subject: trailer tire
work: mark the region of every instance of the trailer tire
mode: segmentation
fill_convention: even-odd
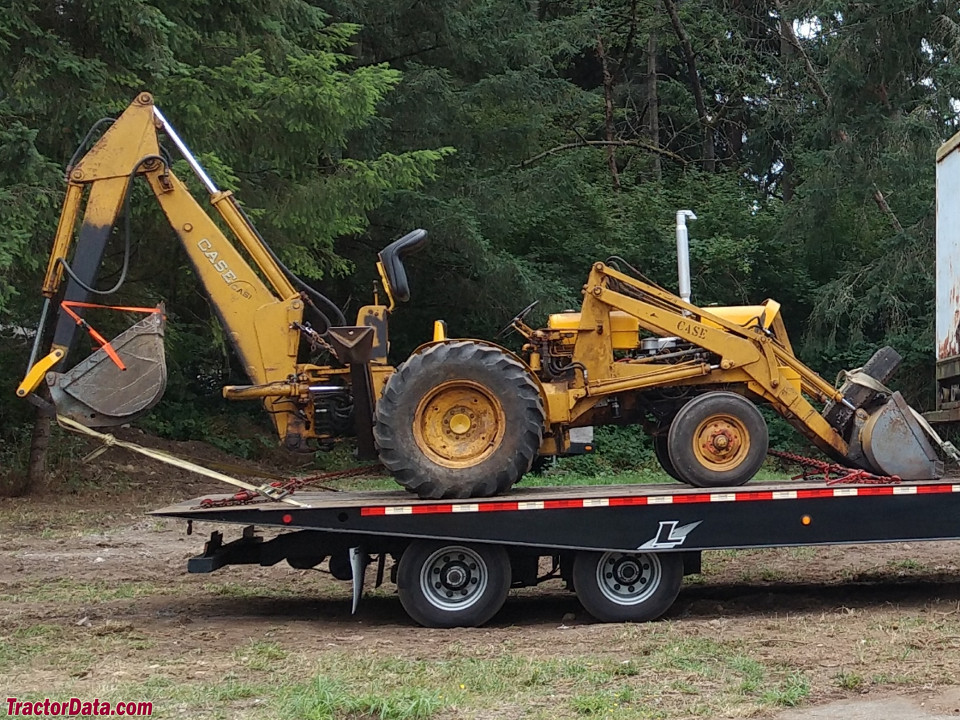
[[[402,605],[411,618],[421,625],[432,628],[475,627],[486,623],[501,609],[510,588],[512,577],[510,559],[504,547],[497,545],[455,543],[440,541],[415,540],[401,555],[397,573],[398,594]]]
[[[433,345],[407,359],[390,378],[376,406],[374,434],[381,462],[402,486],[424,499],[487,497],[506,491],[529,471],[542,443],[545,415],[541,393],[529,369],[521,361],[496,346],[474,341],[453,341]]]
[[[764,418],[752,402],[734,392],[714,391],[693,398],[681,408],[671,424],[667,439],[669,457],[681,480],[697,487],[725,487],[743,485],[755,475],[765,460],[768,448],[768,431]]]
[[[578,599],[590,614],[602,622],[643,622],[656,619],[666,612],[677,597],[683,579],[683,563],[680,553],[648,553],[594,552],[582,551],[575,556],[573,567],[573,583]]]

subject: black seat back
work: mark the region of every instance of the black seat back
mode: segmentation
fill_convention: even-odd
[[[403,264],[403,259],[408,255],[418,251],[426,245],[427,231],[422,229],[416,229],[385,247],[378,255],[388,282],[390,292],[396,302],[407,302],[411,296],[407,277]]]

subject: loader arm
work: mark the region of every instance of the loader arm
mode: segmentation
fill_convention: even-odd
[[[139,175],[145,179],[195,269],[253,385],[223,391],[227,397],[262,399],[281,437],[290,448],[303,449],[305,439],[323,435],[324,431],[315,427],[313,402],[317,385],[328,393],[342,395],[349,382],[350,368],[327,368],[298,363],[306,297],[300,294],[253,227],[230,192],[218,190],[159,111],[148,92],[140,94],[77,164],[68,170],[66,194],[42,289],[45,298],[43,324],[50,304],[63,293],[66,300],[87,300],[97,275],[106,242],[124,204],[131,182]],[[49,369],[65,365],[78,325],[60,313],[48,356],[38,361],[35,349],[27,376],[17,393],[24,397],[36,389]],[[223,223],[237,239],[234,245],[173,172],[161,151],[157,133],[162,132],[177,146],[209,194],[210,201]],[[382,307],[374,305],[360,309],[367,315],[383,320]],[[71,273],[64,293],[65,268],[72,249]],[[74,248],[73,237],[82,205],[84,211]],[[356,328],[360,336],[366,331],[377,334],[377,328]],[[46,376],[48,384],[54,385],[53,373]]]
[[[772,331],[765,333],[736,324],[654,286],[618,271],[602,263],[593,266],[585,288],[580,328],[572,360],[584,364],[589,380],[576,394],[580,408],[574,405],[573,414],[590,406],[595,396],[674,383],[695,384],[744,383],[752,393],[773,405],[777,411],[822,450],[835,457],[844,458],[848,453],[848,443],[821,415],[805,395],[821,402],[845,402],[844,396],[796,358],[783,329],[782,321],[773,323]],[[614,362],[610,316],[610,309],[623,311],[636,318],[643,329],[660,337],[675,336],[696,344],[720,358],[715,365],[692,361],[667,365]],[[791,382],[791,375],[799,378],[799,383]]]

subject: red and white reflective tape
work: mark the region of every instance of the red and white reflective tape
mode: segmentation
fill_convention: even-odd
[[[362,507],[360,516],[380,516],[523,511],[671,504],[686,504],[807,499],[960,493],[960,484],[929,484],[925,485],[872,485],[857,487],[836,487],[806,488],[794,490],[760,490],[754,491],[689,493],[670,495],[642,495],[600,498],[577,498],[531,501],[511,501],[495,500],[472,502]]]

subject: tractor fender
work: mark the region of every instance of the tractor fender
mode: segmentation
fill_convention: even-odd
[[[456,342],[468,342],[483,346],[494,348],[508,355],[526,367],[539,392],[544,408],[548,408],[548,399],[543,384],[540,379],[530,368],[524,359],[512,351],[498,344],[489,341],[470,338],[447,338],[443,340],[426,342],[417,347],[408,357],[412,357],[423,352],[429,348],[437,345],[448,344]],[[550,423],[549,412],[546,424]]]

